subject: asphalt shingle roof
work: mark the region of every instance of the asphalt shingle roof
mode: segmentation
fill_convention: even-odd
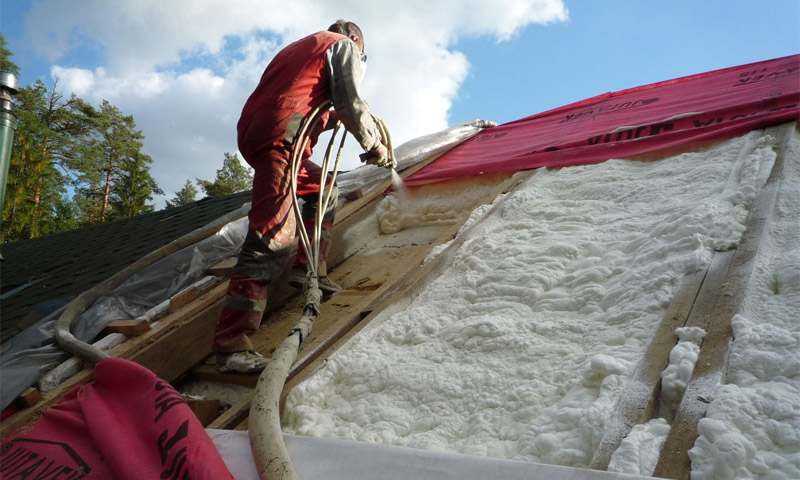
[[[33,310],[43,314],[54,301],[74,297],[104,280],[156,249],[238,208],[250,200],[251,192],[247,191],[221,197],[207,198],[187,205],[38,238],[0,245],[0,249],[3,259],[0,265],[0,337],[5,342],[29,323],[22,320]]]

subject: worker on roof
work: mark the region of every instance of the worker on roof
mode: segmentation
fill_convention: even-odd
[[[237,126],[239,151],[254,170],[253,189],[248,231],[228,288],[224,306],[214,332],[213,347],[219,372],[256,372],[265,369],[266,359],[254,350],[249,336],[258,328],[267,302],[267,285],[282,271],[289,259],[295,236],[296,226],[290,187],[291,174],[290,155],[304,117],[325,100],[332,101],[334,112],[330,112],[309,136],[297,182],[297,195],[304,200],[302,217],[308,231],[312,231],[320,188],[321,168],[308,159],[320,133],[339,120],[369,154],[361,157],[368,163],[383,166],[389,164],[387,149],[366,103],[358,93],[366,63],[363,33],[355,23],[339,20],[326,31],[315,33],[290,44],[277,54],[264,71],[258,85],[245,104]],[[341,288],[327,277],[324,259],[329,249],[337,192],[334,185],[332,206],[324,213],[320,243],[319,288],[326,293],[336,292]],[[306,277],[306,255],[300,245],[290,276],[290,284],[301,287]]]

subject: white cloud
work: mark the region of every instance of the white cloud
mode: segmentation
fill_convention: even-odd
[[[39,53],[55,62],[52,72],[65,94],[74,93],[95,104],[105,99],[136,118],[137,126],[146,134],[145,151],[154,158],[153,175],[169,197],[182,187],[187,178],[212,178],[222,162],[223,153],[236,151],[235,126],[243,103],[256,84],[266,64],[281,46],[312,32],[324,29],[339,17],[355,21],[363,28],[370,60],[362,92],[375,113],[389,124],[396,144],[447,127],[449,110],[469,70],[469,58],[452,48],[459,38],[481,36],[496,42],[506,41],[528,25],[565,21],[569,15],[561,0],[472,0],[450,1],[410,0],[395,2],[297,0],[292,2],[256,0],[221,2],[214,0],[139,0],[126,2],[47,0],[36,3],[27,18],[29,37]],[[90,47],[102,60],[100,65],[65,66],[58,63],[78,47]],[[356,143],[350,139],[343,168],[358,167]]]
[[[79,96],[85,96],[91,92],[95,92],[96,79],[104,77],[104,71],[101,67],[94,71],[77,68],[66,68],[59,66],[54,66],[51,70],[52,77],[58,79],[60,88],[65,91],[73,93]]]

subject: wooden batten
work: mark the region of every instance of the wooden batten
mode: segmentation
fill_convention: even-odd
[[[221,404],[219,400],[195,399],[188,399],[187,403],[189,407],[204,427],[208,426],[212,421],[218,417],[221,408]]]
[[[229,277],[233,275],[234,269],[237,263],[237,258],[229,258],[222,260],[211,267],[205,272],[209,275],[220,277]]]
[[[345,198],[349,201],[354,201],[359,199],[363,197],[364,195],[361,189],[356,189],[346,195]]]
[[[736,249],[731,252],[733,256],[725,267],[724,279],[715,286],[714,296],[708,301],[707,314],[698,319],[696,326],[706,329],[706,336],[703,341],[691,378],[687,386],[653,474],[657,477],[679,479],[689,479],[691,472],[691,461],[688,455],[698,436],[697,422],[705,416],[707,404],[714,390],[724,379],[724,370],[733,336],[731,320],[740,310],[752,278],[761,241],[768,229],[768,225],[776,204],[789,143],[795,124],[785,124],[778,127],[770,127],[767,132],[780,139],[776,158],[769,177],[753,201],[745,225],[745,230]]]
[[[194,301],[198,297],[199,293],[197,288],[193,286],[190,286],[171,297],[170,300],[169,312],[172,313]]]
[[[191,372],[191,377],[196,380],[206,381],[239,385],[254,387],[258,381],[259,373],[245,374],[247,373],[222,373],[218,372],[215,364],[205,364],[195,368]]]
[[[41,401],[43,397],[41,392],[37,388],[33,387],[29,387],[13,401],[12,405],[14,408],[23,409],[35,406],[35,405]]]
[[[110,323],[104,330],[105,334],[117,333],[129,336],[138,336],[148,332],[151,328],[150,324],[145,320],[139,319],[132,319],[130,320],[117,320]]]

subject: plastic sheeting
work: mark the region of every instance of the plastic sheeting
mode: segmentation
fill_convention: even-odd
[[[396,170],[401,171],[424,160],[448,150],[480,133],[484,128],[497,126],[495,122],[477,119],[458,124],[445,130],[413,139],[395,148],[395,155],[398,165]],[[337,182],[340,193],[340,199],[356,189],[368,190],[372,186],[390,177],[390,171],[384,168],[376,168],[368,166],[363,166],[350,172],[345,173],[339,176]]]
[[[714,71],[599,96],[492,128],[458,146],[406,180],[408,186],[422,185],[450,178],[476,175],[482,173],[523,170],[544,166],[567,166],[602,162],[611,158],[624,158],[704,142],[716,141],[740,135],[752,130],[797,119],[800,114],[800,55],[786,57]]]
[[[630,480],[648,478],[640,476],[522,462],[443,452],[438,452],[362,442],[284,435],[285,444],[299,478],[306,480],[386,480],[407,479],[444,480],[483,480],[489,478],[508,480],[551,479],[576,480]],[[250,447],[247,432],[212,429],[208,432],[226,464],[236,480],[259,480]]]
[[[247,228],[247,218],[230,221],[247,213],[250,203],[208,225],[225,225],[218,234],[173,254],[133,275],[112,292],[100,298],[73,322],[72,333],[77,339],[89,342],[114,320],[140,318],[148,311],[203,277],[207,268],[221,259],[235,256],[241,247]],[[5,408],[28,387],[35,384],[40,377],[70,357],[54,342],[54,326],[66,305],[4,343],[0,352],[0,370],[2,374],[0,385],[0,408]],[[405,143],[396,148],[399,171],[433,155],[446,150],[480,132],[482,128],[496,124],[481,120],[473,120]],[[390,175],[388,170],[371,166],[363,166],[339,176],[340,198],[357,188],[366,189]]]
[[[161,260],[133,275],[113,291],[99,299],[73,322],[72,333],[77,339],[88,342],[98,335],[113,320],[137,318],[143,315],[151,308],[203,277],[208,266],[235,254],[241,246],[247,229],[246,217],[231,223],[230,219],[246,214],[250,204],[246,204],[238,210],[212,223],[222,225],[220,232],[194,245],[177,252]],[[56,345],[53,332],[55,324],[65,307],[49,315],[5,343],[0,358],[3,379],[0,399],[4,408],[26,388],[34,384],[41,375],[68,359],[70,355]]]

